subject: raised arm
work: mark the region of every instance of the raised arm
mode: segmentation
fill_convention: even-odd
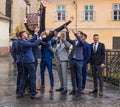
[[[45,38],[42,40],[45,42],[49,41],[49,40],[55,36],[56,34],[57,33],[64,29],[65,27],[65,25],[67,25],[71,23],[73,21],[74,17],[71,17],[69,21],[59,27],[53,31],[49,33],[49,35]]]
[[[45,2],[41,2],[40,9],[40,25],[39,36],[44,30],[45,32],[46,27],[45,26],[45,18],[46,10],[46,6]]]
[[[28,32],[33,35],[34,34],[34,30],[33,30],[28,27],[27,18],[24,18],[24,24]]]
[[[21,42],[24,48],[25,47],[31,47],[38,46],[41,42],[41,40],[39,39],[33,42],[25,41],[23,41]]]
[[[71,32],[72,31],[74,35],[77,39],[79,43],[79,44],[84,45],[85,44],[83,40],[79,37],[77,33],[75,33],[75,32],[72,28]]]
[[[63,40],[64,46],[65,44],[66,49],[69,49],[70,45],[70,43],[65,40]]]
[[[64,26],[66,26],[70,24],[74,19],[74,17],[72,16],[69,21],[65,23],[59,27],[54,30],[55,31],[59,32],[65,28]]]

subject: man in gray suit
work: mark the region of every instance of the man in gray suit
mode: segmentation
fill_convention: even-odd
[[[51,51],[55,54],[57,62],[57,67],[58,75],[60,80],[60,84],[61,84],[60,88],[59,88],[55,90],[61,92],[61,94],[67,94],[67,68],[68,56],[68,52],[70,45],[70,43],[66,41],[66,37],[65,33],[61,33],[60,41],[57,45],[56,48],[51,47],[53,46],[50,47]]]

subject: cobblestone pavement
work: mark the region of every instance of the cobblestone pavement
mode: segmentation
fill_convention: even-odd
[[[91,95],[88,94],[90,90],[92,90],[93,85],[91,80],[89,77],[87,80],[87,84],[84,96],[83,94],[81,98],[75,98],[74,96],[68,95],[64,96],[57,92],[54,92],[54,94],[49,94],[49,79],[47,71],[46,74],[46,87],[44,95],[43,93],[43,98],[38,100],[34,100],[30,99],[30,95],[25,96],[25,97],[20,99],[16,99],[15,91],[16,87],[16,75],[17,73],[12,64],[12,59],[9,57],[0,57],[0,107],[120,107],[120,91],[117,89],[119,88],[108,83],[105,83],[104,90],[104,96],[102,97],[97,96],[99,95],[95,95],[91,94]],[[56,89],[59,85],[59,83],[58,76],[56,70],[54,70],[55,83],[55,87]],[[70,75],[68,71],[68,88],[70,92],[71,88]],[[39,72],[39,68],[38,66],[37,79],[37,87],[39,86],[40,82]]]

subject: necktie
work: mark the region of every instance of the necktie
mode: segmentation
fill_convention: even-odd
[[[93,48],[95,54],[96,52],[96,42],[94,45],[94,50]]]

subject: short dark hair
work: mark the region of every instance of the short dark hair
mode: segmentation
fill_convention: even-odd
[[[81,31],[77,31],[82,35],[85,34]]]
[[[83,35],[86,39],[87,38],[87,34],[83,33]]]
[[[17,38],[20,37],[19,33],[21,32],[16,32],[16,36]]]
[[[25,31],[21,31],[20,33],[19,31],[19,35],[21,38],[24,32],[25,34]]]
[[[100,36],[98,34],[94,34],[93,37],[98,36]]]

